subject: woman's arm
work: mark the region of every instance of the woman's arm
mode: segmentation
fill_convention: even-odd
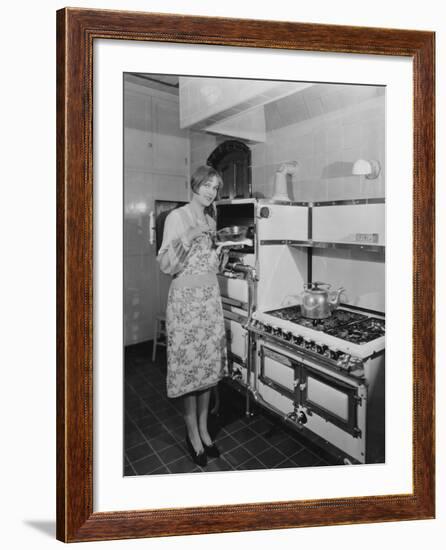
[[[190,247],[190,243],[187,238],[186,229],[178,211],[172,211],[166,218],[165,222],[162,245],[158,253],[157,260],[160,266],[161,271],[167,274],[173,275],[179,272],[183,266],[187,257]]]

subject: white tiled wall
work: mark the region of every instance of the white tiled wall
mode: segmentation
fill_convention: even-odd
[[[352,103],[335,111],[323,113],[318,109],[313,110],[319,116],[272,130],[267,136],[267,143],[252,146],[253,191],[268,197],[272,196],[275,170],[281,163],[290,160],[298,160],[300,165],[299,171],[293,176],[289,186],[290,197],[297,201],[308,201],[331,200],[383,197],[385,193],[385,170],[373,181],[351,174],[353,163],[360,158],[378,160],[385,168],[384,95],[375,96],[360,103]]]
[[[207,158],[222,140],[213,135],[198,131],[190,131],[189,135],[190,141],[190,171],[191,175],[200,165],[206,165]]]
[[[155,200],[188,200],[187,167],[185,160],[188,149],[187,133],[179,130],[178,107],[178,97],[171,94],[164,94],[139,86],[126,84],[125,127],[124,216],[124,329],[125,344],[128,345],[152,339],[153,335],[155,315],[165,309],[166,299],[170,279],[160,274],[157,262],[155,245],[149,244],[149,213],[154,210]],[[152,102],[150,97],[156,97],[156,102]]]
[[[346,293],[340,296],[342,302],[375,310],[385,312],[385,265],[382,256],[372,252],[365,252],[361,250],[350,249],[336,250],[325,249],[319,250],[314,248],[312,265],[313,269],[312,277],[313,281],[322,281],[332,284],[332,291],[344,286]]]
[[[379,197],[385,196],[385,97],[382,88],[358,86],[334,86],[331,92],[329,86],[317,88],[318,92],[307,89],[298,95],[289,97],[269,106],[267,117],[267,142],[251,145],[252,157],[252,186],[254,195],[269,198],[273,195],[274,175],[279,164],[289,160],[299,160],[300,169],[289,182],[289,193],[292,200],[303,201],[334,200]],[[208,157],[218,144],[224,141],[224,137],[217,137],[200,131],[191,133],[191,171],[201,164],[205,164]],[[353,163],[360,158],[379,160],[382,170],[377,179],[371,180],[351,174]]]

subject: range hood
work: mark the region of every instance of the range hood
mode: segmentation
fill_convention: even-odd
[[[206,132],[239,138],[250,141],[257,142],[266,142],[266,132],[265,113],[264,106],[260,106],[231,117],[226,118],[205,128]]]
[[[237,79],[187,77],[179,78],[180,127],[211,132],[258,142],[265,141],[265,120],[264,105],[302,90],[313,85],[309,83],[241,80]]]

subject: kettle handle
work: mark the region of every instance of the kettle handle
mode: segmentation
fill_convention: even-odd
[[[322,282],[320,281],[314,281],[316,282],[304,283],[303,288],[304,286],[304,290],[312,290],[312,289],[316,290],[321,287],[324,286],[325,286],[328,291],[331,287],[331,284]]]

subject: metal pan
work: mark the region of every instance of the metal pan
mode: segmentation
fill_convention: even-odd
[[[247,234],[248,228],[247,226],[231,226],[220,229],[217,233],[217,239],[219,242],[232,241],[241,241],[245,239]]]

